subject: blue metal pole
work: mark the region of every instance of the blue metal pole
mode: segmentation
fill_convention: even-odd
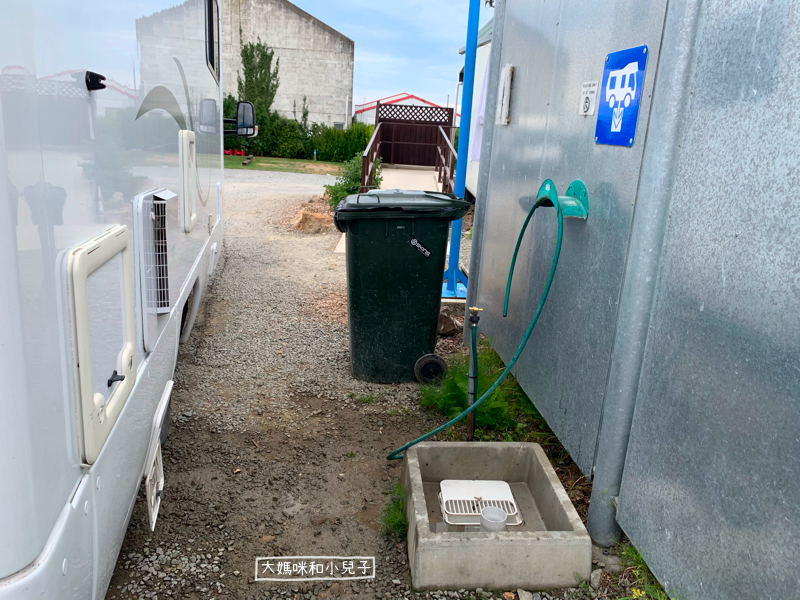
[[[465,185],[469,146],[477,45],[477,41],[480,9],[480,0],[469,0],[469,9],[465,58],[465,63],[460,125],[454,191],[457,196],[463,198],[465,194]],[[444,274],[443,297],[451,297],[466,298],[466,289],[467,277],[459,270],[460,242],[461,238],[462,220],[458,219],[452,223],[448,266]]]

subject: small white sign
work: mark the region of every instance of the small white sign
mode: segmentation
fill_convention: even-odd
[[[578,114],[582,116],[587,116],[594,115],[595,113],[598,85],[598,81],[589,81],[582,84],[579,112]]]

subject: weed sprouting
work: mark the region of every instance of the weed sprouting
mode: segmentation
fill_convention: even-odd
[[[633,595],[621,600],[669,600],[669,597],[655,578],[641,555],[638,551],[632,544],[627,543],[618,545],[617,553],[630,567],[636,580],[635,586],[631,588]]]
[[[543,419],[513,376],[509,375],[490,397],[486,399],[476,411],[476,422],[475,439],[480,440],[502,439],[508,441],[530,440],[544,443],[552,434]],[[422,405],[439,410],[450,419],[466,409],[468,384],[467,371],[467,355],[454,357],[450,364],[448,372],[440,383],[421,386]],[[505,364],[487,341],[481,341],[478,351],[478,398],[489,388],[505,369]]]
[[[389,503],[384,508],[381,519],[382,530],[385,535],[402,539],[406,532],[406,519],[403,502],[403,493],[399,481],[393,482],[388,491],[390,499]]]
[[[368,393],[360,396],[355,397],[354,400],[359,403],[366,404],[375,402],[380,401],[383,397],[383,393],[376,393],[372,391]]]

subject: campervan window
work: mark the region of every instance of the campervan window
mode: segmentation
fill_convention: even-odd
[[[206,0],[206,44],[207,64],[215,79],[218,83],[220,72],[220,61],[218,27],[219,29],[218,4],[217,0]]]

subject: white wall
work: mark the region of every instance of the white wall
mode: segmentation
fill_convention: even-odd
[[[354,42],[342,34],[285,0],[243,0],[222,3],[222,41],[223,93],[237,95],[237,73],[241,71],[240,43],[256,42],[258,38],[273,49],[276,57],[280,59],[279,75],[280,83],[272,109],[291,119],[294,115],[293,107],[296,102],[298,120],[301,115],[303,96],[307,98],[309,110],[309,121],[332,125],[336,123],[348,124],[352,108],[354,51]]]

